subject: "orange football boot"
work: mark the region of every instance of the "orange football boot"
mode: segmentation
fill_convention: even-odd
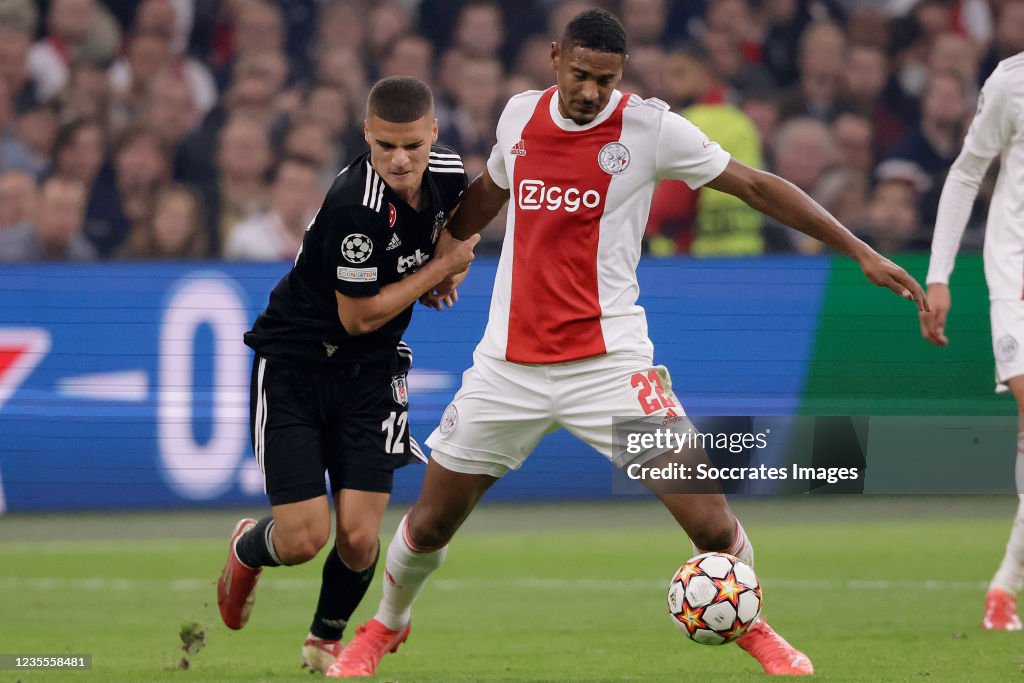
[[[1012,594],[997,588],[988,589],[985,602],[985,609],[981,627],[987,630],[1022,631],[1022,623],[1017,611],[1017,600]]]
[[[341,678],[370,676],[374,674],[379,663],[385,654],[397,652],[398,647],[408,639],[411,628],[410,623],[400,630],[391,630],[375,619],[370,619],[365,625],[357,628],[355,637],[326,672],[327,677]]]
[[[761,665],[765,672],[771,675],[813,675],[813,666],[808,657],[792,646],[763,621],[757,621],[747,633],[736,641],[739,646],[753,656]]]

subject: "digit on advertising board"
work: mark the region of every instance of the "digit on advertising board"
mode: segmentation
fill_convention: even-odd
[[[250,355],[240,340],[249,327],[245,306],[238,291],[227,278],[196,275],[183,281],[171,294],[160,329],[157,405],[158,448],[163,466],[162,473],[176,492],[189,499],[214,499],[229,488],[236,476],[240,460],[248,447],[248,383]],[[213,332],[215,365],[212,388],[205,397],[197,393],[193,384],[194,340],[200,325],[208,325]],[[211,401],[213,433],[205,443],[198,443],[193,430],[193,409],[204,400]]]

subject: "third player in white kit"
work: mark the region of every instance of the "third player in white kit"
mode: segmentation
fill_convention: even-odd
[[[619,21],[606,11],[588,10],[574,18],[550,53],[558,85],[542,92],[527,92],[511,99],[499,121],[496,145],[484,173],[472,183],[448,229],[461,240],[481,231],[509,201],[508,223],[486,331],[460,389],[428,443],[434,450],[418,501],[402,521],[387,554],[383,599],[378,611],[336,661],[328,676],[371,676],[385,653],[394,651],[409,634],[412,603],[427,578],[442,562],[447,543],[484,493],[501,475],[520,466],[543,434],[562,426],[622,467],[625,458],[612,447],[612,417],[684,415],[664,368],[655,366],[635,273],[655,182],[663,178],[681,179],[694,188],[705,185],[739,196],[750,205],[829,244],[857,260],[870,280],[924,305],[924,292],[908,274],[861,242],[794,186],[775,176],[743,166],[663,103],[616,91],[626,58],[625,34]],[[698,548],[728,552],[753,563],[752,546],[721,493],[670,493],[654,491]],[[811,674],[812,662],[761,621],[737,641],[770,674]],[[669,454],[647,452],[642,461],[658,466]]]
[[[993,346],[998,391],[1011,390],[1018,404],[1019,422],[1016,467],[1016,483],[1020,501],[1004,558],[988,589],[982,626],[990,630],[1021,630],[1022,624],[1017,612],[1016,595],[1024,581],[1024,354],[1019,347],[1024,341],[1024,52],[1002,61],[985,83],[979,100],[978,110],[965,139],[962,151],[950,170],[939,203],[927,283],[931,312],[921,315],[923,337],[941,347],[949,344],[943,330],[951,302],[948,284],[954,262],[978,189],[992,160],[1001,154],[1002,164],[988,214],[984,250],[984,265],[989,294]]]

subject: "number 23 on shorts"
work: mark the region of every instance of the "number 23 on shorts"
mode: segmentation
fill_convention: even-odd
[[[678,407],[671,392],[667,392],[663,383],[661,375],[656,368],[633,374],[630,379],[631,388],[638,389],[637,399],[645,415],[651,415],[662,409],[667,409],[667,414],[673,416],[679,414],[672,409]]]

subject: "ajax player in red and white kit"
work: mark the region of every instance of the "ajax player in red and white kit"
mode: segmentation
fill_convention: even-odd
[[[395,649],[409,636],[411,604],[431,572],[441,564],[449,541],[486,490],[502,475],[520,466],[543,435],[562,426],[621,467],[636,462],[656,464],[667,454],[651,453],[629,459],[612,448],[612,416],[684,415],[665,368],[655,365],[635,272],[655,183],[662,178],[680,179],[695,188],[705,185],[739,196],[752,206],[856,258],[869,279],[925,306],[923,290],[907,273],[866,246],[794,186],[778,177],[745,167],[663,103],[616,91],[626,58],[625,34],[619,21],[607,12],[591,9],[575,17],[551,52],[558,85],[542,92],[526,92],[510,99],[498,124],[497,141],[484,173],[472,183],[448,229],[461,240],[477,233],[510,201],[508,225],[495,283],[488,326],[461,387],[428,443],[433,451],[419,499],[401,523],[387,554],[383,597],[377,613],[336,660],[327,675],[341,677],[372,675],[384,654]],[[674,494],[655,491],[698,549],[729,552],[752,564],[753,548],[722,494]],[[812,662],[761,621],[738,641],[770,674],[811,674]]]
[[[1016,462],[1016,483],[1020,501],[1003,560],[988,588],[982,625],[987,630],[1022,630],[1022,623],[1017,612],[1016,596],[1024,581],[1024,354],[1019,346],[1024,342],[1024,207],[1024,52],[1002,61],[983,86],[976,115],[970,127],[961,152],[949,171],[940,199],[927,278],[930,312],[921,314],[922,335],[937,346],[949,344],[943,330],[951,303],[948,283],[960,242],[980,185],[993,158],[1002,156],[1002,164],[988,213],[984,250],[984,266],[990,298],[991,329],[996,367],[997,391],[1011,390],[1018,404],[1019,422]]]

